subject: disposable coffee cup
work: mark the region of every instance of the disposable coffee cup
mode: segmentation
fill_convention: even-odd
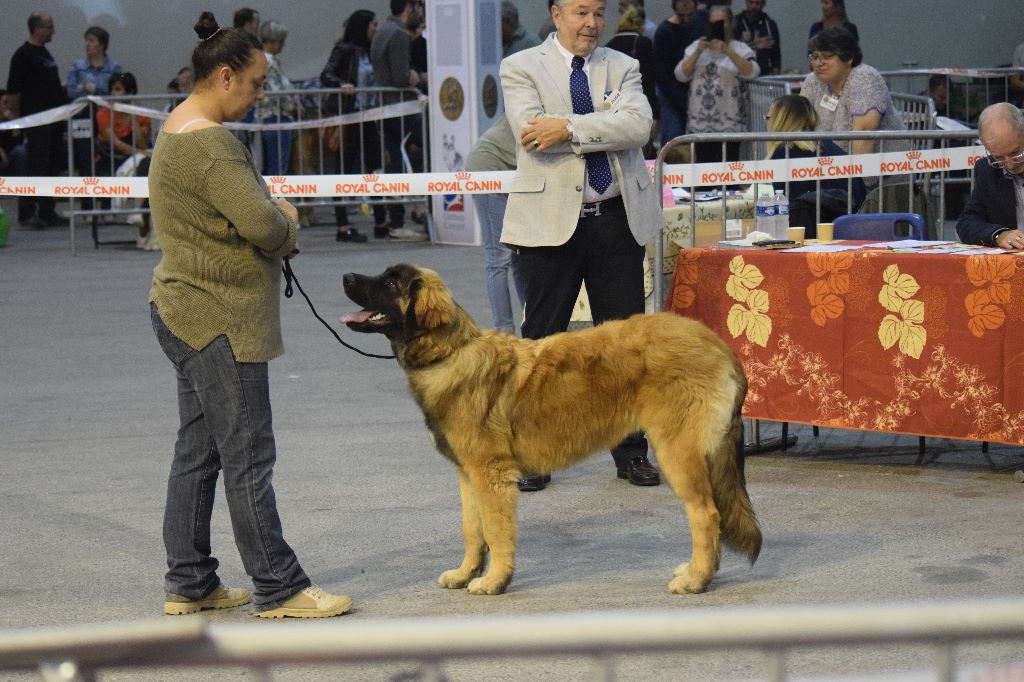
[[[822,242],[829,242],[833,241],[833,223],[817,223],[817,239]]]
[[[798,244],[804,244],[805,228],[801,226],[788,227],[788,239]]]

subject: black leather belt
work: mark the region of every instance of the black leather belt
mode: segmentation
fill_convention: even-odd
[[[615,211],[624,210],[624,206],[621,194],[598,202],[584,203],[581,205],[580,218],[596,217]]]

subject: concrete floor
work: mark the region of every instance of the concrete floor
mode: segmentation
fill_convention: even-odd
[[[728,553],[709,592],[684,598],[666,591],[673,568],[684,559],[690,539],[682,508],[666,486],[642,489],[617,479],[606,452],[556,476],[548,491],[521,496],[518,571],[507,595],[487,598],[436,588],[435,578],[461,558],[457,489],[450,465],[434,451],[395,361],[369,360],[342,349],[297,298],[282,302],[286,355],[270,364],[279,459],[274,480],[287,537],[315,582],[353,597],[356,610],[336,621],[346,627],[398,617],[608,610],[841,605],[1015,597],[1024,593],[1024,537],[1020,531],[1022,486],[1011,475],[1024,466],[1021,449],[995,445],[983,456],[977,443],[930,439],[925,461],[917,465],[917,437],[825,430],[815,440],[808,427],[794,426],[800,442],[787,452],[762,454],[747,461],[748,488],[765,533],[764,551],[754,567]],[[28,231],[15,227],[0,254],[0,629],[161,619],[163,552],[160,533],[165,483],[177,420],[173,375],[150,330],[146,301],[151,273],[161,254],[122,246],[92,247],[85,230],[79,232],[79,255],[71,256],[67,229]],[[331,224],[304,228],[294,269],[324,317],[332,322],[353,308],[340,289],[343,272],[375,273],[398,261],[433,267],[447,279],[458,301],[481,323],[489,323],[481,248],[399,243],[336,244]],[[621,680],[746,679],[760,677],[763,661],[754,651],[623,656],[616,669]],[[925,647],[795,651],[789,659],[793,673],[816,680],[863,673],[894,680],[892,670],[926,670],[931,658]],[[449,680],[590,680],[592,662],[574,656],[451,662],[443,667]],[[274,679],[420,680],[415,664],[280,667]],[[225,583],[246,585],[222,500],[215,509],[213,541]],[[250,679],[245,670],[163,670],[104,674],[103,680]],[[965,648],[963,662],[1021,662],[1021,642]],[[215,622],[256,623],[245,607],[201,616]],[[383,339],[341,331],[345,339],[373,352],[387,352]],[[131,227],[105,227],[105,238],[132,237]]]

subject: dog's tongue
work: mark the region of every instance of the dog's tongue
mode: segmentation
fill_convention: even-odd
[[[340,321],[343,324],[365,322],[373,313],[373,311],[363,310],[358,312],[345,315]]]

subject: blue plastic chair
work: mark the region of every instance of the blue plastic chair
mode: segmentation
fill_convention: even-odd
[[[871,214],[852,214],[840,216],[834,220],[833,227],[834,239],[889,241],[908,239],[924,240],[926,232],[926,225],[923,217],[915,213],[875,213]]]

